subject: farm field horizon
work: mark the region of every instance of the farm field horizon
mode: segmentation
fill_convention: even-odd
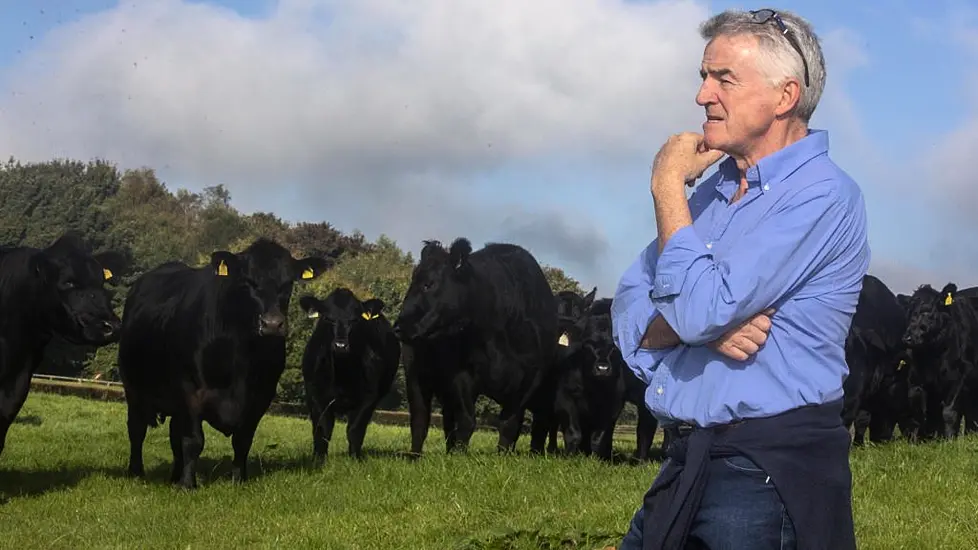
[[[658,464],[606,464],[591,458],[539,457],[528,454],[529,436],[521,436],[516,455],[500,456],[495,451],[496,432],[477,431],[469,455],[445,455],[442,430],[430,430],[423,457],[415,461],[403,457],[411,441],[408,427],[370,424],[365,442],[366,460],[358,462],[347,457],[345,422],[337,423],[326,464],[317,467],[311,456],[311,429],[308,420],[268,414],[258,428],[248,467],[251,480],[238,487],[230,482],[231,441],[206,425],[197,491],[189,492],[169,487],[170,452],[166,427],[150,430],[144,449],[148,479],[141,481],[125,477],[128,452],[124,404],[33,391],[10,431],[0,465],[0,540],[10,548],[238,548],[428,548],[449,549],[601,548],[616,545],[658,468]],[[901,441],[852,451],[855,527],[860,548],[978,548],[978,497],[976,493],[978,437],[966,435],[953,442],[909,445]],[[615,451],[628,456],[634,446],[634,436],[616,434]]]

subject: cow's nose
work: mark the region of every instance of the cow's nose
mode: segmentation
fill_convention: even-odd
[[[910,335],[904,335],[901,341],[903,342],[901,343],[908,345],[911,343],[911,339]]]
[[[266,335],[274,334],[278,335],[283,333],[285,328],[285,319],[284,315],[276,314],[270,315],[262,315],[259,320],[259,330],[261,334]]]
[[[102,321],[102,327],[103,335],[107,337],[113,336],[121,327],[121,321],[117,320],[112,320],[110,321]]]

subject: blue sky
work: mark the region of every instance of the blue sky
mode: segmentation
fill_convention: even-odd
[[[728,8],[771,7],[792,10],[810,19],[823,41],[829,82],[811,126],[829,130],[833,158],[859,182],[867,198],[874,272],[897,291],[907,292],[919,283],[978,285],[978,223],[967,210],[978,198],[967,173],[978,139],[975,84],[978,73],[978,11],[962,2],[932,2],[924,13],[919,2],[784,1],[765,6],[716,1],[618,2],[556,0],[446,3],[421,0],[406,7],[392,0],[194,1],[120,2],[79,0],[0,3],[0,152],[30,161],[62,156],[109,158],[124,166],[152,165],[172,188],[226,184],[243,211],[270,210],[289,220],[329,221],[345,230],[362,229],[371,239],[384,232],[416,252],[422,239],[469,236],[477,247],[487,240],[509,240],[527,246],[543,262],[558,265],[608,296],[619,274],[655,233],[647,168],[668,133],[699,128],[703,112],[693,104],[701,45],[695,25],[710,13]]]

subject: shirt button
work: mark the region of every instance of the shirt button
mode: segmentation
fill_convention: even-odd
[[[708,242],[707,244],[706,242],[706,247],[711,250],[713,242]]]
[[[770,189],[768,184],[765,184],[763,187],[764,190],[767,191]]]
[[[664,390],[662,386],[660,386],[656,389],[656,393],[659,395],[662,395]]]

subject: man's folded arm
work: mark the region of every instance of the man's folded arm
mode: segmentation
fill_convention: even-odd
[[[647,386],[650,382],[652,374],[663,358],[667,355],[680,343],[675,333],[661,318],[650,297],[650,293],[653,289],[651,271],[655,264],[655,256],[657,252],[657,241],[653,241],[626,270],[620,280],[613,299],[611,312],[613,331],[613,338],[628,366]]]
[[[807,186],[789,199],[790,203],[774,212],[753,231],[740,238],[733,249],[726,250],[722,260],[716,260],[691,225],[683,227],[669,238],[655,264],[650,301],[683,343],[690,345],[701,345],[719,338],[730,329],[769,307],[773,307],[838,253],[838,244],[853,231],[845,206],[830,186],[821,182]]]

